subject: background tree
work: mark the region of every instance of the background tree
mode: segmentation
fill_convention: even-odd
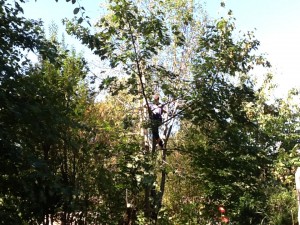
[[[85,221],[92,197],[96,193],[82,195],[83,190],[87,190],[86,179],[81,172],[86,171],[86,165],[92,157],[88,152],[94,149],[88,147],[91,142],[86,142],[93,137],[89,131],[91,124],[87,124],[85,120],[85,114],[93,100],[85,79],[87,72],[84,61],[73,53],[69,55],[61,48],[60,53],[56,52],[55,64],[41,58],[39,63],[29,68],[24,73],[9,79],[3,79],[1,83],[2,96],[1,121],[1,155],[1,185],[1,220],[6,224],[25,224],[30,223],[47,224],[59,219],[63,224],[71,223],[76,217]],[[85,212],[85,218],[78,216]]]
[[[264,181],[263,177],[267,176],[268,166],[271,161],[268,156],[269,152],[269,146],[275,143],[262,131],[258,124],[250,120],[245,112],[244,105],[258,101],[251,79],[246,75],[256,63],[260,63],[261,58],[251,54],[252,50],[257,48],[258,42],[250,35],[244,39],[235,40],[233,36],[234,25],[230,20],[222,19],[209,26],[199,41],[199,47],[193,63],[194,73],[193,89],[186,100],[192,102],[190,108],[185,115],[195,126],[190,127],[185,140],[189,140],[186,147],[193,153],[194,170],[199,170],[196,181],[201,183],[203,210],[209,218],[213,218],[218,205],[223,205],[231,209],[231,219],[241,224],[258,224],[262,219],[257,212],[261,212],[265,198],[263,191]]]
[[[152,86],[147,81],[151,79],[154,66],[152,66],[150,61],[159,50],[170,43],[170,38],[167,33],[167,29],[163,23],[163,12],[155,7],[152,11],[148,11],[144,8],[138,8],[133,2],[127,1],[112,1],[109,8],[112,13],[107,16],[102,18],[97,25],[101,30],[94,35],[89,34],[88,30],[78,25],[72,26],[69,22],[67,27],[68,31],[78,36],[84,44],[88,44],[91,49],[95,49],[95,53],[99,55],[103,59],[108,59],[112,68],[119,66],[127,76],[126,83],[115,83],[114,87],[112,82],[117,80],[117,76],[109,77],[103,81],[103,87],[112,87],[115,93],[126,87],[129,93],[137,96],[137,100],[140,101],[139,106],[141,109],[145,104],[149,109],[149,100],[153,92]],[[154,168],[151,165],[148,170],[149,176],[145,177],[144,181],[145,191],[145,213],[146,217],[151,217],[150,214],[157,214],[150,205],[152,201],[157,201],[154,199],[150,200],[150,189],[153,185],[156,178],[154,174],[149,169]],[[152,144],[147,141],[147,134],[145,130],[140,123],[146,141],[142,150],[148,152],[142,160],[148,161],[152,160],[149,153],[147,146],[152,146],[152,152],[155,152],[155,143]],[[141,111],[141,123],[148,123],[151,112],[146,109]],[[164,71],[163,66],[159,70]]]
[[[74,34],[97,55],[111,66],[110,76],[103,80],[101,86],[109,95],[99,103],[95,103],[93,92],[89,86],[88,70],[84,60],[74,52],[67,53],[53,36],[49,41],[43,36],[41,22],[28,20],[22,16],[21,0],[13,3],[2,0],[1,5],[0,39],[3,70],[0,85],[0,128],[1,166],[0,211],[2,224],[49,224],[53,222],[87,224],[144,224],[148,223],[169,224],[201,224],[219,221],[218,205],[224,206],[232,224],[271,224],[294,223],[296,204],[291,176],[297,163],[298,117],[299,108],[294,103],[299,94],[295,91],[286,99],[269,100],[271,76],[267,78],[261,87],[255,86],[250,71],[258,65],[269,66],[268,62],[261,56],[253,54],[260,44],[250,32],[241,37],[236,35],[234,24],[230,18],[222,18],[216,21],[209,21],[202,9],[190,0],[165,1],[158,4],[154,1],[109,1],[107,14],[100,19],[94,32],[83,26],[84,15],[66,23],[68,32]],[[150,112],[142,106],[149,104],[151,97],[154,92],[160,93],[168,112],[162,130],[165,136],[164,150],[160,153],[151,141],[151,132],[148,132]],[[39,55],[39,62],[34,66],[26,57],[27,51],[36,51]],[[73,14],[84,12],[84,8],[77,4]]]
[[[40,21],[29,20],[21,16],[22,10],[18,1],[11,3],[5,0],[0,1],[0,15],[1,19],[0,26],[0,44],[1,48],[0,53],[0,65],[1,69],[0,80],[0,116],[1,120],[0,129],[1,162],[3,166],[1,169],[1,202],[2,200],[1,208],[3,224],[9,221],[13,224],[22,224],[21,217],[27,217],[30,215],[24,215],[19,210],[20,200],[18,197],[25,195],[25,191],[18,188],[23,186],[22,179],[20,180],[21,172],[30,166],[31,156],[25,154],[21,147],[21,139],[19,131],[24,128],[23,116],[22,113],[27,110],[27,115],[36,111],[36,105],[30,105],[31,101],[26,99],[26,95],[29,95],[22,86],[26,82],[24,77],[28,74],[31,64],[25,54],[30,51],[39,51],[42,57],[48,57],[51,59],[56,56],[56,46],[44,39]],[[27,129],[28,133],[33,132]],[[20,95],[25,93],[25,97]],[[31,114],[31,118],[35,118]]]

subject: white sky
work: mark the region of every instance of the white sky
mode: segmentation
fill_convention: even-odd
[[[279,86],[279,93],[286,93],[289,88],[296,87],[300,87],[300,5],[300,0],[225,0],[226,9],[231,9],[236,20],[236,24],[237,30],[245,31],[254,31],[256,38],[261,42],[260,51],[268,54],[268,58],[273,66],[274,76],[274,80]],[[52,20],[59,25],[63,17],[73,18],[73,9],[79,5],[73,5],[65,0],[59,0],[57,4],[54,0],[31,0],[24,5],[25,17],[40,18],[45,22],[46,31]],[[102,0],[81,0],[80,3],[86,9],[86,13],[94,22],[101,10],[99,4]],[[224,11],[220,13],[220,0],[204,0],[204,9],[206,9],[211,17],[216,18],[220,17]],[[77,49],[78,42],[72,41],[71,44],[75,44]],[[63,27],[59,32],[63,33]]]

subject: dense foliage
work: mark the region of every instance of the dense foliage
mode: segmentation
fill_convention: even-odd
[[[74,50],[64,49],[64,43],[59,43],[55,31],[49,40],[45,37],[42,21],[27,20],[23,15],[22,3],[26,4],[23,0],[15,1],[0,0],[0,205],[0,224],[52,224],[56,222],[63,224],[272,224],[296,224],[296,198],[294,188],[294,172],[299,163],[297,152],[299,139],[299,108],[296,101],[299,96],[297,90],[292,90],[287,99],[271,99],[272,81],[270,73],[259,87],[251,75],[256,67],[270,67],[269,62],[256,52],[260,44],[251,32],[238,36],[230,10],[227,17],[213,21],[209,20],[202,7],[188,0],[160,1],[109,0],[106,14],[101,16],[93,31],[90,26],[84,26],[84,6],[70,5],[75,15],[81,12],[82,16],[76,19],[64,21],[68,33],[74,35],[111,69],[101,81],[100,87],[106,94],[100,102],[96,102],[87,61]],[[159,93],[166,111],[161,131],[164,144],[160,150],[152,139],[149,104],[154,93]],[[38,57],[38,62],[32,62],[27,53],[35,53]]]

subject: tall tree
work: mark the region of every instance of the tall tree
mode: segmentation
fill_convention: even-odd
[[[245,105],[257,103],[258,99],[251,77],[247,75],[254,65],[270,66],[261,56],[256,56],[252,54],[259,44],[249,32],[243,39],[236,39],[233,34],[235,26],[230,19],[223,18],[208,27],[204,34],[199,40],[199,46],[193,62],[194,74],[193,88],[187,100],[192,102],[186,116],[195,126],[191,127],[189,134],[186,138],[190,140],[186,147],[193,153],[194,168],[200,170],[197,174],[201,186],[203,201],[207,218],[213,218],[217,205],[226,205],[232,212],[232,220],[242,224],[258,224],[264,219],[258,213],[263,209],[266,198],[264,194],[264,177],[268,176],[270,163],[269,152],[270,147],[275,145],[275,141],[264,132],[258,123],[247,116]]]
[[[26,57],[26,53],[30,51],[35,51],[40,52],[41,57],[53,59],[57,54],[55,45],[44,38],[40,21],[28,20],[21,15],[23,11],[18,1],[13,2],[2,0],[0,3],[0,16],[1,20],[0,25],[0,44],[1,48],[0,53],[0,65],[1,69],[0,80],[0,120],[2,121],[0,125],[0,136],[1,162],[3,166],[1,170],[1,201],[5,204],[1,205],[3,213],[0,218],[7,223],[15,223],[22,224],[20,217],[20,208],[16,208],[20,202],[18,196],[23,195],[24,191],[17,188],[23,186],[22,181],[19,176],[21,171],[29,166],[28,163],[24,163],[24,159],[30,159],[30,157],[23,152],[21,146],[21,138],[18,131],[25,127],[21,125],[27,120],[22,121],[23,114],[26,108],[28,113],[37,110],[33,104],[29,109],[22,106],[29,106],[26,96],[30,94],[25,91],[25,84],[22,88],[23,83],[26,83],[26,77],[31,66],[30,60]]]
[[[55,58],[56,63],[52,65],[51,61],[40,58],[40,62],[30,68],[24,73],[9,79],[3,79],[1,83],[2,103],[0,116],[1,120],[1,162],[3,166],[1,170],[1,218],[5,224],[25,224],[29,223],[48,224],[52,221],[59,220],[64,224],[70,223],[76,216],[78,210],[87,210],[90,199],[90,195],[81,196],[82,191],[87,189],[84,177],[79,173],[80,169],[86,169],[85,164],[92,157],[88,152],[92,150],[85,139],[93,138],[88,131],[92,125],[85,122],[84,116],[93,99],[87,87],[85,78],[87,73],[84,60],[73,53],[68,55],[65,50],[60,49],[60,56]]]
[[[152,11],[149,11],[145,8],[138,8],[132,1],[110,1],[109,11],[112,13],[101,19],[98,24],[100,31],[92,35],[84,27],[77,25],[73,26],[70,22],[67,27],[69,32],[75,34],[97,54],[103,59],[108,59],[112,68],[119,67],[127,77],[125,85],[121,83],[116,83],[117,77],[115,76],[106,78],[103,83],[103,87],[109,87],[113,89],[115,93],[122,89],[126,88],[130,94],[134,94],[140,102],[139,106],[141,109],[141,123],[140,125],[145,142],[141,151],[146,152],[143,161],[151,161],[156,160],[151,155],[155,150],[156,146],[154,141],[149,143],[146,130],[141,124],[148,123],[151,112],[149,106],[149,100],[153,92],[152,86],[147,81],[151,79],[154,66],[151,63],[151,59],[165,46],[170,44],[170,38],[167,31],[168,31],[163,22],[164,14],[159,8],[154,7]],[[145,213],[146,217],[151,217],[155,206],[150,206],[154,200],[150,198],[150,192],[155,180],[155,175],[151,169],[155,167],[151,166],[147,168],[149,175],[144,177],[145,195]],[[163,67],[160,67],[161,72],[165,71]],[[152,147],[152,152],[148,149]],[[142,109],[145,104],[145,109]],[[112,84],[118,84],[113,86]]]

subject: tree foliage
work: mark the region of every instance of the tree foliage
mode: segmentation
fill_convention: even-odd
[[[238,37],[230,10],[228,16],[211,22],[201,8],[191,1],[182,0],[157,2],[151,1],[110,0],[106,13],[98,21],[93,32],[81,22],[86,19],[84,9],[76,0],[69,1],[75,15],[82,14],[79,18],[65,21],[67,32],[75,36],[111,67],[110,73],[99,86],[109,94],[100,102],[95,103],[94,94],[89,85],[89,71],[85,60],[73,51],[65,50],[54,35],[49,41],[44,37],[42,21],[29,20],[22,16],[21,0],[12,2],[0,0],[0,64],[1,68],[0,81],[0,210],[1,224],[50,224],[56,221],[66,224],[213,224],[225,220],[218,210],[219,205],[225,208],[231,224],[292,224],[296,213],[296,205],[293,181],[293,174],[299,163],[297,152],[299,136],[299,108],[295,101],[298,97],[298,91],[293,89],[287,99],[269,99],[272,86],[270,73],[259,88],[251,76],[252,70],[258,66],[269,67],[269,63],[263,56],[255,54],[260,44],[251,31]],[[158,151],[154,143],[150,152],[144,137],[151,138],[149,119],[151,112],[144,107],[150,103],[152,93],[160,93],[168,112],[161,130],[165,137],[164,150]],[[33,51],[39,56],[37,64],[33,64],[26,55]]]
[[[42,57],[46,58],[54,59],[57,52],[55,46],[45,39],[41,25],[42,25],[42,21],[29,20],[22,16],[23,10],[20,4],[23,1],[15,1],[12,3],[6,0],[1,0],[0,5],[1,27],[0,25],[1,45],[1,50],[0,54],[1,60],[1,80],[12,78],[24,73],[30,65],[30,61],[26,58],[26,53],[32,51],[38,52]]]

